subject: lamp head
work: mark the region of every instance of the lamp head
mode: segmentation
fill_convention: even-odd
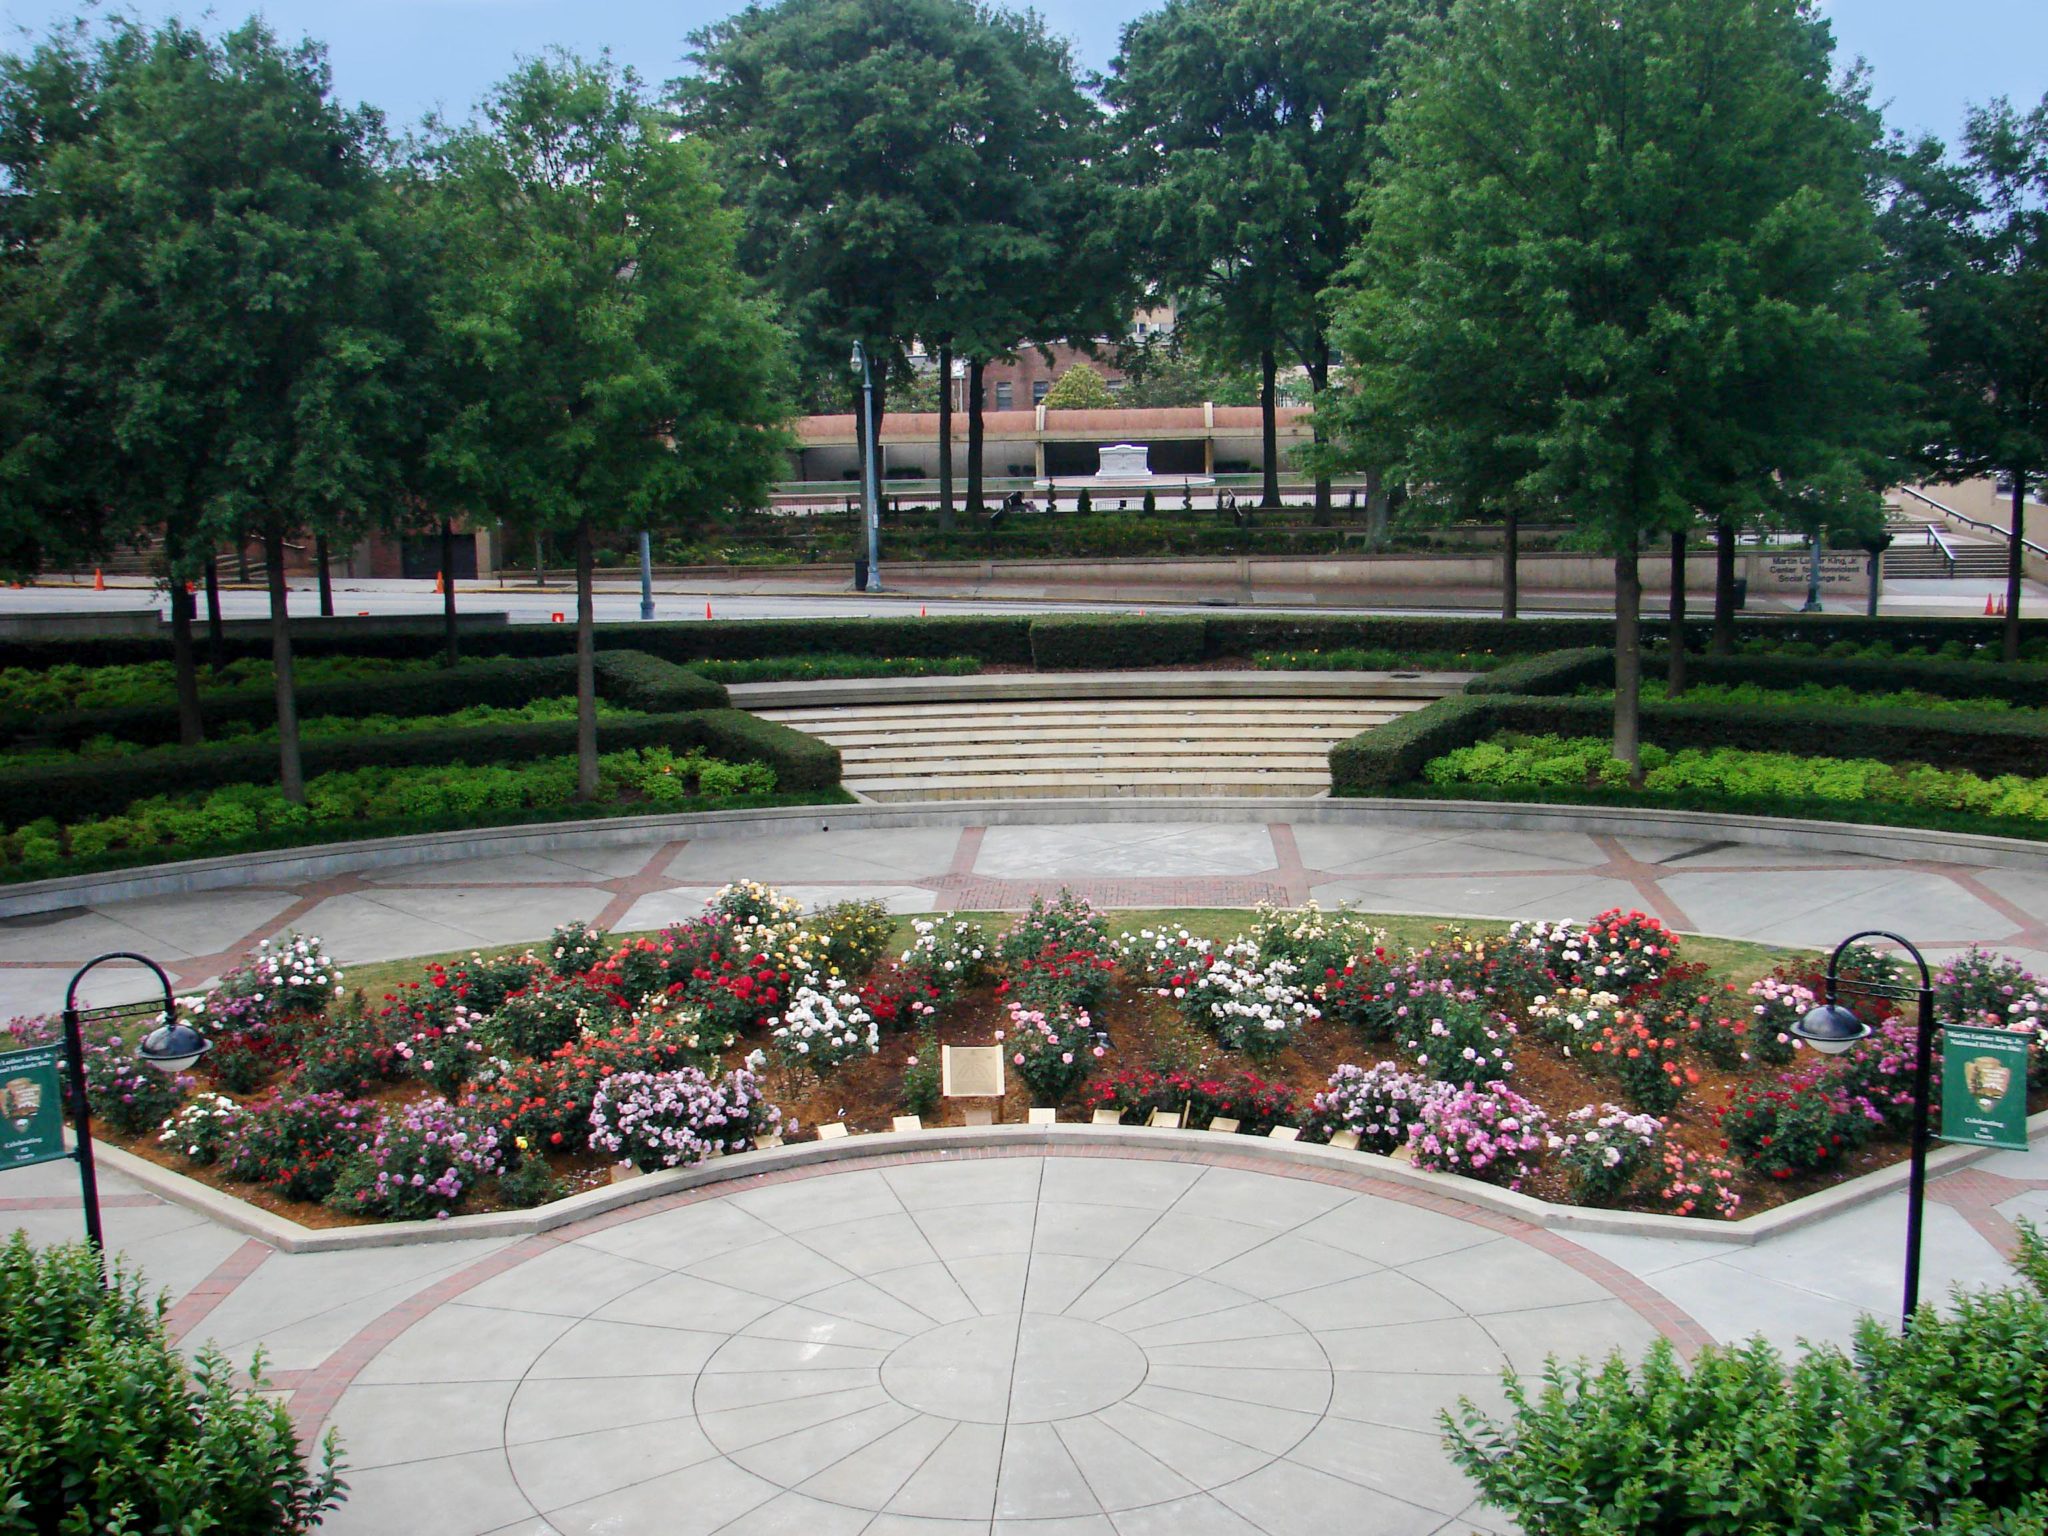
[[[1831,1002],[1822,1004],[1809,1011],[1790,1031],[1795,1037],[1823,1054],[1840,1054],[1871,1034],[1871,1028],[1846,1007]]]
[[[144,1037],[137,1049],[138,1058],[168,1076],[183,1071],[191,1066],[213,1048],[213,1043],[189,1024],[174,1020],[162,1025]]]
[[[859,375],[864,371],[866,364],[866,356],[863,342],[857,339],[853,344],[849,362],[850,371],[855,375]]]

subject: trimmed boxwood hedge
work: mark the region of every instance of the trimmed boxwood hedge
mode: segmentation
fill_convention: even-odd
[[[274,781],[277,769],[276,747],[267,743],[230,743],[167,754],[87,761],[71,767],[37,766],[0,772],[0,825],[18,827],[45,815],[67,824],[89,817],[119,814],[136,801],[154,795]],[[763,761],[776,771],[778,791],[803,792],[836,788],[841,773],[838,749],[815,737],[733,709],[717,709],[599,722],[599,751],[609,752],[644,746],[699,747],[723,759]],[[310,740],[302,748],[306,776],[373,766],[407,766],[518,761],[571,754],[577,749],[575,721],[548,721],[498,727],[488,731],[458,729]]]
[[[1571,694],[1588,685],[1612,687],[1614,678],[1614,655],[1612,649],[1592,646],[1557,651],[1512,662],[1475,677],[1464,686],[1467,695],[1534,695]]]
[[[1029,627],[1033,663],[1042,670],[1109,670],[1181,665],[1201,661],[1204,651],[1206,620],[1199,616],[1163,616],[1157,618],[1101,614],[1060,614],[1034,619]]]
[[[1753,683],[1766,688],[1793,688],[1808,683],[1859,688],[1876,693],[1910,688],[1948,699],[2000,699],[2020,708],[2048,708],[2048,665],[2019,663],[1992,665],[1980,662],[1905,658],[1841,659],[1767,656],[1688,657],[1688,677],[1694,682],[1724,684]],[[1645,667],[1653,673],[1660,663],[1652,659]],[[1525,689],[1516,691],[1541,692],[1545,689]]]
[[[297,690],[300,718],[367,716],[372,714],[429,717],[477,705],[511,708],[575,691],[574,656],[499,658],[369,680],[322,684]],[[647,713],[664,714],[728,706],[730,697],[722,685],[662,659],[632,651],[609,651],[596,656],[597,692],[606,701]],[[145,745],[173,744],[180,738],[175,705],[149,705],[0,720],[0,736],[72,748],[100,734]],[[202,696],[202,716],[211,730],[234,722],[265,726],[275,722],[275,697],[268,688]]]
[[[1493,699],[1455,694],[1333,745],[1329,754],[1333,796],[1381,796],[1418,779],[1424,765],[1434,758],[1479,741],[1493,729]]]

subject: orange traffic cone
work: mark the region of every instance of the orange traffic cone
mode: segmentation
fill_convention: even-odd
[[[1994,599],[1992,595],[1987,594],[1985,603],[1984,616],[1995,616],[1995,612]]]
[[[921,605],[920,610],[920,617],[924,617],[927,616],[925,605]]]
[[[1999,596],[1997,604],[1997,616],[2002,617],[2006,616],[2007,612],[2007,602],[2005,597]]]
[[[95,569],[94,591],[103,592],[107,590],[102,571],[98,568]]]
[[[713,618],[712,605],[708,600],[705,606],[705,616],[708,621]]]
[[[446,593],[445,578],[445,573],[437,571],[433,590],[438,595]]]
[[[196,595],[196,584],[190,580],[185,583],[187,595],[192,596]]]

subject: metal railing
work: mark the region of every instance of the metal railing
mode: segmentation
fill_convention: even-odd
[[[1936,526],[1930,523],[1926,525],[1926,542],[1937,549],[1945,561],[1947,576],[1952,579],[1956,571],[1956,554],[1954,549]]]
[[[1900,492],[1930,507],[1946,518],[1993,535],[2001,542],[2010,540],[2010,530],[1966,515],[1909,486],[1899,486]],[[2024,550],[2048,560],[2048,549],[2022,537],[2021,543]],[[1931,534],[1934,528],[1929,524]]]

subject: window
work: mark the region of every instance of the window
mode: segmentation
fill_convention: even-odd
[[[1050,390],[1050,380],[1037,380],[1032,383],[1031,390],[1033,407],[1035,407],[1043,402]]]
[[[1013,408],[1013,384],[1006,381],[996,382],[994,387],[995,409],[999,411],[1007,411]]]

